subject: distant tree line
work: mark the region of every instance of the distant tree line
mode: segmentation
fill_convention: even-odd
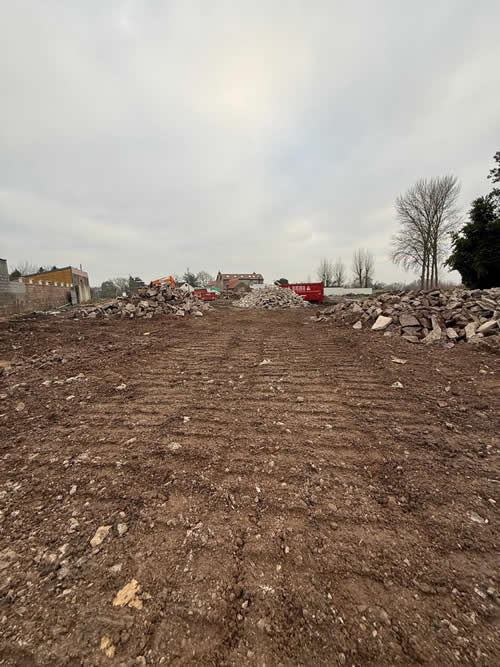
[[[356,249],[353,254],[351,267],[352,271],[352,281],[349,281],[345,264],[340,257],[334,263],[324,257],[320,262],[317,272],[318,279],[323,282],[325,287],[371,287],[374,282],[374,259],[373,255],[370,251],[363,249]]]
[[[145,283],[140,277],[129,275],[129,278],[122,277],[118,277],[106,280],[99,287],[93,288],[93,298],[114,298],[123,294],[130,295],[136,292],[140,287],[144,287]],[[176,275],[173,276],[177,286],[186,283],[193,287],[205,287],[213,279],[211,275],[205,271],[201,271],[194,275],[188,268],[182,276]]]
[[[45,272],[58,270],[58,266],[49,266],[51,265],[37,267],[37,265],[29,261],[24,260],[24,261],[17,262],[13,269],[10,273],[9,276],[11,280],[15,280],[21,277],[30,275],[34,275]]]
[[[130,275],[128,278],[122,277],[118,277],[104,281],[99,288],[93,288],[93,298],[114,298],[123,294],[130,295],[136,292],[140,287],[144,287],[145,285],[144,281],[139,277],[134,277]]]
[[[192,287],[206,287],[208,283],[214,280],[213,276],[204,270],[200,271],[196,274],[190,271],[189,267],[181,278],[175,276],[176,283],[186,283]]]

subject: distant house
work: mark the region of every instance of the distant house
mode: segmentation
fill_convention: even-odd
[[[88,273],[70,266],[57,269],[51,270],[29,275],[23,277],[23,281],[26,283],[48,282],[70,284],[75,287],[77,299],[79,303],[89,301],[91,296]]]
[[[252,291],[250,285],[246,282],[239,279],[233,279],[228,282],[226,288],[233,291],[239,293],[248,292]]]
[[[233,281],[241,282],[249,287],[256,284],[264,284],[264,279],[262,275],[254,272],[250,274],[236,273],[222,273],[219,271],[216,278],[215,285],[222,290],[228,288],[230,282]]]

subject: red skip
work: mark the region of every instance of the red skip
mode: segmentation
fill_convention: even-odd
[[[322,303],[324,299],[324,286],[322,281],[317,283],[308,283],[286,284],[279,285],[281,287],[291,289],[297,294],[301,296],[306,300],[315,302]]]

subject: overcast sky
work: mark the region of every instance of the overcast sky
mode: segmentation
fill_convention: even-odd
[[[321,257],[342,257],[350,267],[353,248],[366,247],[376,255],[376,278],[388,282],[406,276],[387,259],[390,237],[396,227],[393,199],[420,177],[455,173],[463,184],[461,203],[465,212],[473,198],[491,189],[486,177],[500,144],[500,1],[438,0],[411,3],[398,0],[345,1],[333,0],[110,0],[17,0],[0,4],[0,254],[12,265],[22,259],[38,264],[84,266],[94,285],[109,277],[132,274],[148,279],[185,271],[262,272],[267,282],[283,276],[295,281],[314,277]]]

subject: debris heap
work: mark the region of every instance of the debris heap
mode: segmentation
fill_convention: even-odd
[[[306,307],[310,304],[290,289],[275,287],[266,287],[254,290],[239,300],[235,305],[239,307],[246,308],[278,309],[297,308]]]
[[[240,299],[242,295],[242,293],[229,289],[226,288],[221,292],[219,297],[223,300],[230,301],[236,301]]]
[[[500,342],[500,287],[486,290],[470,290],[458,288],[453,290],[415,291],[395,293],[384,293],[372,298],[361,301],[346,300],[318,312],[318,321],[333,320],[337,322],[351,325],[356,329],[369,328],[389,334],[400,335],[411,343],[429,343],[441,341],[451,346],[460,341],[480,342],[485,338],[495,336],[496,343]]]
[[[180,316],[189,315],[202,316],[204,311],[208,310],[212,307],[181,288],[174,288],[168,284],[163,284],[157,287],[138,289],[136,293],[128,297],[118,297],[107,303],[95,305],[84,306],[75,311],[75,317],[92,318],[105,318],[109,317],[134,318],[142,317],[148,319],[161,314],[170,314]]]

